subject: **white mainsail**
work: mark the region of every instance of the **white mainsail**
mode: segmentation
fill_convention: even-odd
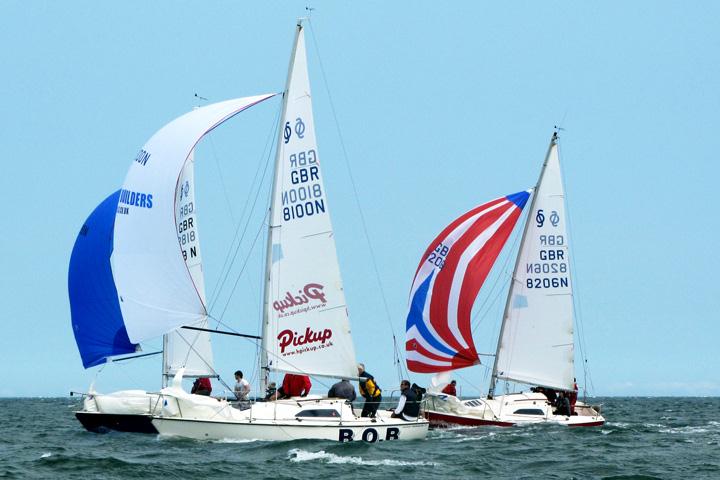
[[[263,328],[263,351],[266,357],[263,366],[272,370],[338,377],[357,377],[355,357],[325,189],[323,183],[314,126],[303,27],[298,25],[295,45],[291,59],[280,128],[273,186],[267,265],[268,275],[265,293],[265,316]]]
[[[114,249],[111,261],[123,318],[130,340],[134,343],[157,337],[181,326],[202,324],[207,315],[203,299],[182,255],[176,216],[176,191],[182,171],[190,154],[199,140],[216,126],[249,107],[273,96],[269,94],[226,101],[199,108],[176,119],[157,132],[140,151],[128,172],[120,194],[114,233]]]
[[[493,378],[569,390],[573,389],[574,363],[573,303],[563,185],[558,154],[557,139],[553,136],[538,184],[535,190],[508,297],[498,346]]]
[[[180,244],[182,254],[198,293],[203,304],[206,304],[205,283],[199,239],[197,205],[195,194],[194,150],[190,155],[182,171],[176,190],[176,218],[178,226],[178,240]],[[163,375],[167,377],[176,374],[180,368],[185,368],[184,376],[214,375],[213,362],[210,334],[206,332],[183,329],[179,329],[166,334],[164,341],[164,356]],[[206,319],[195,325],[201,328],[208,328],[208,323]]]

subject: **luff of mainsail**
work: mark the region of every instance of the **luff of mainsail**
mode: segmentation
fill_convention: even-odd
[[[572,291],[564,199],[564,191],[558,155],[557,133],[554,133],[534,192],[508,294],[496,354],[488,397],[493,397],[496,383],[499,379],[572,391],[574,380],[574,344]]]
[[[277,148],[269,218],[269,230],[266,255],[266,278],[262,335],[261,362],[262,375],[261,388],[266,389],[269,370],[349,378],[356,376],[355,356],[333,235],[316,142],[303,27],[299,21],[291,57],[283,105]]]
[[[211,130],[244,110],[273,96],[269,94],[226,101],[199,108],[172,121],[150,138],[133,162],[124,182],[116,214],[112,268],[121,309],[130,340],[135,343],[156,337],[185,325],[195,325],[204,321],[207,315],[205,305],[183,257],[178,237],[175,194],[183,167],[198,141]]]
[[[206,304],[205,283],[199,238],[198,215],[198,208],[195,196],[195,174],[194,170],[195,160],[194,150],[190,155],[182,171],[176,190],[176,215],[178,227],[178,240],[181,246],[182,254],[198,293],[202,302]],[[166,334],[163,338],[163,386],[167,384],[167,379],[184,367],[184,376],[189,377],[208,375],[215,375],[213,364],[213,356],[209,332],[183,329],[178,329]],[[194,326],[201,328],[208,328],[208,321],[206,319]]]

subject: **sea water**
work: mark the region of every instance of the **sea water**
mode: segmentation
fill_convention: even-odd
[[[427,439],[422,441],[342,444],[320,441],[268,442],[252,441],[201,441],[161,438],[156,435],[123,433],[96,434],[85,431],[72,413],[80,405],[76,398],[0,399],[0,478],[103,478],[170,479],[193,478],[294,479],[443,478],[674,479],[720,479],[720,398],[598,398],[591,401],[602,404],[607,423],[601,427],[571,429],[559,426],[545,425],[506,428],[494,427],[431,429]]]

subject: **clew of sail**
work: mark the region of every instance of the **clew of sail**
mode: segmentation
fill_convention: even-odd
[[[206,304],[205,285],[199,239],[198,218],[198,210],[195,195],[194,150],[183,168],[176,190],[176,217],[178,225],[178,238],[183,256],[202,303]],[[164,357],[163,374],[167,376],[175,375],[182,367],[186,376],[214,375],[212,347],[209,332],[178,329],[167,334],[164,343]],[[208,328],[208,321],[206,319],[195,325],[201,328]]]
[[[303,26],[298,25],[296,40],[291,60],[280,128],[271,202],[271,219],[267,258],[268,280],[265,292],[265,318],[263,328],[263,351],[266,357],[264,364],[272,370],[337,377],[357,377],[356,362],[332,227],[316,141],[310,85],[308,75]]]
[[[112,269],[122,313],[130,340],[135,343],[159,336],[184,325],[198,325],[206,319],[207,312],[198,288],[183,257],[178,237],[184,227],[177,217],[176,192],[184,166],[198,141],[207,133],[225,121],[244,110],[273,96],[269,94],[226,101],[199,108],[176,119],[157,132],[140,151],[128,172],[120,194],[115,223]]]
[[[494,375],[497,378],[567,390],[573,390],[574,362],[573,305],[563,185],[555,136],[551,143],[533,199],[508,298],[498,345]]]
[[[410,294],[410,302],[406,325],[406,345],[408,370],[420,373],[436,373],[466,367],[479,363],[471,332],[471,310],[479,291],[520,216],[523,208],[529,197],[529,191],[522,191],[478,206],[455,220],[436,237],[425,252],[417,269]]]
[[[89,368],[103,363],[111,356],[136,352],[137,345],[130,341],[123,321],[110,263],[110,259],[113,249],[113,231],[120,190],[105,198],[89,216],[78,234],[71,256],[68,277],[68,286],[71,308],[72,327],[84,367]]]

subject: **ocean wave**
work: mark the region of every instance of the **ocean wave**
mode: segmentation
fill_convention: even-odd
[[[410,461],[403,461],[390,459],[374,460],[367,460],[360,457],[350,456],[346,457],[337,455],[323,451],[311,452],[300,449],[292,449],[288,451],[288,459],[293,462],[319,461],[330,464],[348,464],[359,465],[382,466],[438,466],[438,464],[433,462],[418,461],[414,462]]]
[[[497,434],[494,432],[489,432],[488,434],[468,436],[464,436],[457,438],[445,440],[448,442],[451,443],[461,443],[473,441],[480,441],[494,436]]]
[[[666,428],[658,430],[660,433],[681,434],[698,434],[707,433],[710,431],[704,426],[685,426],[683,427]]]
[[[210,443],[214,443],[235,444],[252,443],[261,441],[263,440],[255,439],[240,439],[226,438],[222,438],[224,439],[211,440]]]

